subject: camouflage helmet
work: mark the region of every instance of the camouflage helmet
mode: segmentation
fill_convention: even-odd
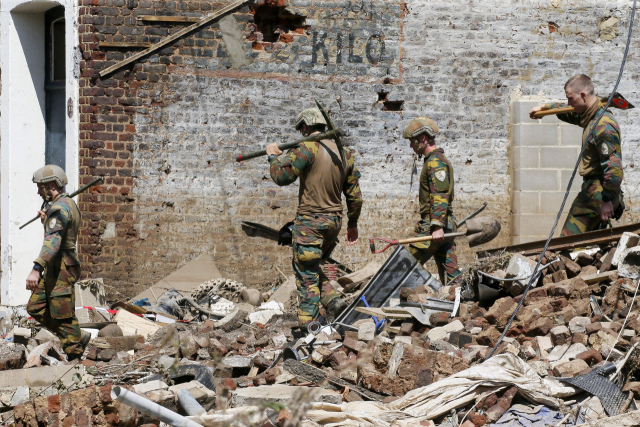
[[[327,125],[326,121],[319,109],[315,108],[310,108],[302,111],[298,116],[296,120],[295,125],[297,131],[303,123],[309,127],[319,125]]]
[[[50,182],[56,182],[57,185],[62,188],[68,183],[68,180],[65,171],[60,167],[56,165],[47,165],[37,170],[33,175],[32,182],[39,184],[44,184]]]
[[[433,138],[438,131],[438,127],[434,121],[428,117],[424,116],[415,118],[408,123],[405,128],[403,134],[403,138],[408,139],[413,138],[425,132],[428,136]]]

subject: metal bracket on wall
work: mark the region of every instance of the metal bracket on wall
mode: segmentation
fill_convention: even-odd
[[[249,0],[238,0],[224,7],[201,19],[196,23],[185,28],[166,38],[144,50],[129,57],[99,72],[100,77],[103,77],[119,69],[124,66],[133,62],[178,39],[196,29],[207,24],[217,18],[246,3]]]

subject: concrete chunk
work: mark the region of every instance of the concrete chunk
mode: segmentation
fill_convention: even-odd
[[[250,368],[252,365],[252,357],[236,355],[234,356],[229,356],[222,359],[223,363],[227,366],[235,368]]]
[[[569,322],[569,329],[572,334],[579,333],[585,334],[586,330],[586,325],[590,324],[591,322],[590,318],[586,317],[573,317]]]
[[[640,278],[640,246],[636,246],[626,250],[621,256],[619,261],[618,270],[618,276],[627,278],[636,279]]]
[[[618,265],[623,253],[628,249],[636,246],[640,241],[640,235],[633,233],[628,232],[624,232],[619,241],[618,242],[615,252],[611,261],[611,265],[618,266]]]
[[[578,359],[558,365],[553,368],[554,375],[557,377],[574,377],[580,372],[589,368],[588,364],[583,360]]]
[[[231,392],[230,403],[230,407],[261,405],[266,402],[281,403],[287,404],[297,393],[308,393],[311,402],[322,402],[340,405],[342,401],[342,397],[339,393],[324,389],[277,384],[273,385],[243,388],[239,388]]]

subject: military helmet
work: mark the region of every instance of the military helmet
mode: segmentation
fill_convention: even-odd
[[[438,131],[438,127],[434,121],[428,117],[424,116],[415,118],[408,123],[405,128],[403,134],[403,138],[408,139],[413,138],[423,133],[427,133],[428,137],[434,137]]]
[[[319,109],[315,108],[310,108],[302,111],[298,116],[296,120],[295,125],[296,130],[300,128],[303,123],[309,127],[319,125],[327,125],[326,121]]]
[[[64,187],[68,182],[68,180],[65,171],[60,167],[56,165],[45,165],[45,166],[37,170],[33,175],[32,181],[38,184],[42,184],[50,182],[55,182],[60,187]]]

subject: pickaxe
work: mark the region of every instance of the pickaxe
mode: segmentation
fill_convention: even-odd
[[[499,234],[501,227],[499,223],[494,218],[488,217],[471,218],[467,217],[460,225],[467,223],[467,232],[458,232],[445,234],[443,238],[448,239],[466,235],[469,239],[469,246],[472,247],[486,243],[492,240]],[[390,247],[400,244],[409,244],[433,240],[433,236],[423,236],[404,239],[390,240],[378,237],[370,238],[370,248],[372,253],[382,253]],[[379,240],[388,243],[383,249],[376,251],[374,240]]]
[[[575,111],[573,107],[562,107],[553,109],[538,111],[532,115],[536,118],[541,118],[548,115],[561,114],[570,113]],[[620,94],[616,92],[613,97],[610,106],[613,107],[624,110],[635,108],[634,105],[629,102]],[[600,97],[600,103],[603,107],[607,102],[609,97]]]
[[[311,141],[319,141],[323,139],[334,139],[338,140],[342,136],[344,135],[340,128],[336,128],[324,133],[311,135],[297,140],[292,142],[278,145],[278,148],[282,151],[295,147],[299,145],[304,142]],[[236,160],[239,162],[266,155],[266,150],[261,150],[253,152],[239,155]]]

